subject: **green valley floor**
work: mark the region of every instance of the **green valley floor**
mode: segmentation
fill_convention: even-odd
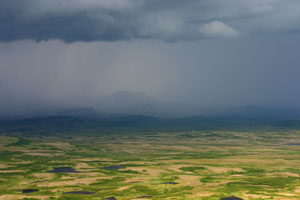
[[[277,131],[186,131],[128,134],[117,134],[90,136],[74,136],[70,135],[66,137],[52,136],[16,136],[12,137],[3,134],[0,138],[0,200],[21,199],[58,199],[127,200],[140,199],[217,200],[233,196],[248,200],[260,199],[285,200],[293,200],[300,199],[300,131]]]

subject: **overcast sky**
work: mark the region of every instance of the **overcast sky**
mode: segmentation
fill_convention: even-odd
[[[300,0],[121,0],[0,0],[0,111],[9,113],[38,110],[59,107],[87,107],[98,98],[120,90],[143,92],[156,99],[194,103],[204,105],[253,105],[283,107],[300,107]]]

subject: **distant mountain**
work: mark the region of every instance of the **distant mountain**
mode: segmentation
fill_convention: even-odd
[[[193,130],[241,130],[252,129],[257,130],[266,128],[273,129],[300,128],[300,120],[299,109],[280,109],[250,106],[228,107],[210,107],[211,112],[210,115],[190,115],[194,112],[200,112],[200,108],[182,104],[161,102],[153,99],[144,94],[127,92],[118,92],[109,96],[101,98],[101,103],[98,110],[91,108],[70,109],[47,115],[40,115],[24,118],[18,118],[0,121],[0,133],[9,134],[33,134],[54,135],[59,134],[63,135],[68,134],[80,134],[84,135],[126,132],[180,131]],[[163,117],[156,117],[154,116],[165,116]],[[186,117],[181,115],[191,116]]]
[[[99,111],[104,113],[130,115],[143,115],[168,118],[179,118],[193,116],[204,116],[223,117],[247,119],[274,119],[281,120],[300,119],[300,109],[284,108],[261,107],[252,105],[240,106],[210,106],[204,107],[202,106],[184,103],[169,102],[157,100],[150,97],[143,93],[139,93],[124,91],[119,91],[99,99],[94,107]]]
[[[174,118],[190,116],[202,114],[199,110],[198,107],[187,104],[181,103],[168,102],[157,100],[143,93],[124,91],[119,91],[112,94],[98,99],[95,103],[91,105],[87,108],[75,108],[63,109],[59,108],[50,111],[48,110],[42,112],[36,113],[31,113],[20,116],[14,116],[10,117],[3,115],[2,118],[0,112],[0,119],[26,119],[38,117],[55,116],[65,116],[85,118],[107,118],[125,116],[135,115],[140,116],[147,116],[167,118]]]
[[[285,120],[300,120],[300,109],[294,108],[282,108],[262,107],[250,105],[242,106],[210,106],[205,107],[191,104],[171,102],[157,100],[142,93],[123,91],[119,91],[110,95],[100,98],[94,104],[87,108],[81,108],[65,109],[58,108],[37,112],[27,113],[23,115],[14,115],[8,116],[0,113],[0,120],[31,119],[36,118],[53,116],[72,117],[84,119],[106,119],[119,118],[123,121],[125,117],[134,116],[140,120],[142,116],[149,116],[157,118],[172,119],[179,118],[178,124],[183,118],[197,116],[212,117],[221,119],[226,118],[232,120],[274,120],[278,121]],[[188,120],[190,123],[191,119]],[[196,121],[198,122],[198,117]]]
[[[160,103],[157,101],[146,95],[142,93],[138,93],[123,91],[119,91],[112,94],[113,95],[106,96],[100,99],[99,100],[97,105],[95,106],[100,110],[105,112],[114,113],[122,113],[135,114],[154,113],[156,108]]]
[[[143,93],[130,92],[126,91],[119,91],[107,96],[103,97],[98,100],[95,106],[99,111],[107,113],[119,114],[136,115],[162,116],[170,116],[171,108],[171,104],[162,101],[156,100],[148,96]]]

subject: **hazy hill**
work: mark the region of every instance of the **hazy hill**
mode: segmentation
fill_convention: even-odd
[[[241,106],[202,106],[200,101],[198,105],[194,104],[160,101],[148,96],[143,93],[139,93],[124,91],[120,91],[108,96],[102,98],[97,101],[95,108],[101,112],[106,113],[115,114],[138,115],[145,115],[157,117],[172,118],[178,118],[194,116],[203,116],[224,117],[250,119],[266,119],[283,120],[300,119],[300,109],[292,108],[281,108],[263,107],[251,105]]]
[[[139,115],[146,115],[158,117],[172,118],[177,117],[189,116],[203,114],[199,111],[199,107],[188,104],[172,102],[168,102],[157,100],[143,93],[139,93],[126,91],[119,91],[99,99],[94,107],[98,110],[105,113],[116,114]]]
[[[142,93],[136,93],[124,91],[119,91],[99,99],[96,105],[97,109],[103,112],[110,113],[117,113],[136,114],[155,113],[157,112],[157,108],[160,104],[161,103],[157,101],[146,95]]]
[[[151,116],[151,117],[168,119],[183,118],[197,116],[201,116],[219,118],[228,118],[236,120],[300,120],[300,109],[292,108],[282,108],[262,107],[250,105],[244,106],[206,106],[208,107],[200,106],[201,102],[197,105],[185,103],[181,103],[162,101],[150,97],[143,93],[130,92],[126,91],[119,91],[96,100],[96,103],[90,107],[81,108],[48,110],[44,111],[28,113],[23,115],[7,116],[0,114],[0,120],[30,119],[53,116],[78,117],[83,119],[88,118],[102,119],[123,117],[126,116]]]

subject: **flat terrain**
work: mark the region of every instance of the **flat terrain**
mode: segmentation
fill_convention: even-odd
[[[16,136],[14,137],[0,135],[0,199],[100,199],[122,200],[145,199],[208,199],[217,200],[227,197],[234,196],[244,199],[268,199],[289,200],[300,199],[300,131],[282,131],[238,131],[202,131],[168,132],[128,134],[114,134],[89,137],[85,136],[51,137]]]

